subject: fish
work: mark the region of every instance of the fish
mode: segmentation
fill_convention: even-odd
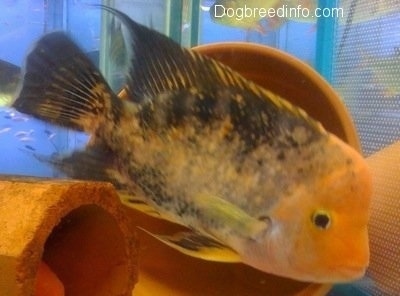
[[[52,133],[48,135],[48,140],[52,140],[56,135],[56,133]]]
[[[113,92],[99,71],[85,55],[76,43],[64,32],[52,32],[41,37],[26,58],[23,78],[13,105],[16,110],[52,124],[87,133],[91,137],[86,147],[48,161],[68,177],[90,180],[105,180],[113,183],[120,194],[122,202],[128,206],[145,205],[161,218],[185,226],[187,230],[170,235],[151,233],[157,239],[182,253],[205,260],[228,262],[240,262],[264,272],[302,281],[323,283],[350,281],[362,276],[369,262],[368,223],[371,194],[371,175],[365,160],[361,154],[325,129],[305,112],[274,93],[248,80],[224,64],[179,45],[166,36],[137,23],[124,13],[108,7],[101,6],[123,24],[127,31],[127,42],[131,52],[129,71],[126,77],[125,98],[121,99]]]
[[[35,148],[29,145],[25,145],[24,147],[29,150],[33,151],[37,150]]]
[[[18,140],[22,142],[30,142],[35,141],[35,138],[27,136],[23,136],[25,137],[19,137]]]
[[[50,140],[54,138],[57,134],[54,132],[50,130],[46,129],[45,128],[44,132],[47,136],[48,140]]]
[[[12,111],[10,112],[6,112],[7,114],[3,116],[3,118],[11,120],[15,122],[26,122],[30,119],[22,115]],[[11,100],[12,101],[8,103],[10,103],[13,101]],[[7,111],[9,111],[8,109]]]
[[[31,142],[35,141],[35,138],[33,137],[34,131],[35,130],[31,129],[28,131],[19,131],[14,134],[14,135],[19,141],[24,143],[27,142]],[[27,145],[24,147],[28,146],[30,145]]]
[[[8,133],[11,129],[11,127],[10,126],[6,126],[1,128],[0,129],[0,134]]]
[[[34,131],[35,130],[31,129],[28,131],[19,131],[14,134],[14,136],[18,138],[29,137],[33,135]]]
[[[11,63],[1,60],[0,61],[0,107],[5,107],[11,104],[13,100],[13,96],[16,90],[17,86],[19,82],[20,72],[21,71],[19,67]]]

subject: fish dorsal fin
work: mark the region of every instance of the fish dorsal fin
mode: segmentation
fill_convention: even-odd
[[[121,12],[108,7],[101,6],[106,10],[114,14],[126,27],[128,32],[131,52],[131,62],[129,73],[127,79],[127,86],[131,99],[135,101],[139,101],[144,98],[153,98],[162,93],[183,90],[190,90],[199,93],[205,93],[223,88],[235,88],[251,92],[257,96],[268,96],[276,104],[283,104],[276,95],[259,87],[228,67],[214,60],[188,49],[182,47],[171,39],[155,31],[137,23]]]
[[[206,236],[193,232],[179,232],[171,236],[154,234],[142,228],[139,228],[159,241],[180,252],[189,256],[209,261],[233,263],[241,262],[241,258],[235,251],[216,240],[208,236]]]
[[[180,115],[194,114],[199,118],[208,120],[213,117],[218,118],[226,116],[228,111],[236,129],[250,148],[261,142],[268,142],[274,135],[270,130],[280,130],[271,127],[277,120],[269,120],[278,116],[283,117],[283,121],[294,120],[313,129],[313,134],[318,135],[322,130],[320,125],[313,120],[301,109],[296,107],[272,92],[261,87],[245,78],[237,72],[219,62],[188,49],[184,48],[169,38],[132,20],[125,14],[108,7],[102,7],[116,16],[125,25],[130,62],[126,83],[126,89],[129,100],[140,103],[146,102],[151,106],[140,105],[145,108],[153,110],[152,104],[163,103],[160,97],[164,97],[172,109],[166,111],[170,114]],[[154,110],[167,110],[156,106]],[[254,113],[256,107],[259,112]],[[173,98],[172,102],[168,99]],[[252,138],[247,137],[251,134]]]

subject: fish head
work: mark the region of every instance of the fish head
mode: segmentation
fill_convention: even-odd
[[[267,218],[269,226],[266,231],[255,240],[249,240],[243,244],[241,254],[244,262],[258,269],[302,281],[326,283],[341,282],[347,282],[362,277],[369,263],[369,250],[367,226],[369,215],[369,208],[372,191],[370,172],[365,160],[358,152],[334,136],[330,135],[328,141],[330,148],[330,154],[339,153],[341,158],[346,157],[343,162],[336,161],[334,154],[329,162],[331,167],[335,161],[338,165],[302,183],[300,181],[293,189],[290,195],[281,197]]]

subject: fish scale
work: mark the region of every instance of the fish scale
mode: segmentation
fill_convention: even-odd
[[[362,276],[368,264],[369,253],[367,228],[371,187],[369,170],[362,156],[335,136],[325,131],[322,126],[303,111],[271,92],[247,80],[238,73],[216,61],[181,47],[168,38],[135,22],[121,12],[102,6],[126,26],[128,33],[126,43],[132,54],[126,81],[127,98],[123,99],[115,95],[97,69],[68,36],[61,32],[50,33],[42,37],[28,55],[22,85],[13,106],[20,111],[46,121],[91,134],[91,139],[86,148],[68,155],[45,160],[72,178],[108,181],[114,184],[125,204],[155,216],[187,226],[188,231],[170,236],[151,234],[162,242],[186,254],[203,259],[227,262],[241,262],[263,271],[304,281],[329,282],[353,280]]]

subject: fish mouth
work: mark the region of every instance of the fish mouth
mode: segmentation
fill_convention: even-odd
[[[315,282],[323,284],[344,283],[348,283],[362,278],[365,274],[366,270],[366,266],[345,266],[337,267],[337,266],[323,272],[322,272],[317,276],[314,274],[309,277],[303,277],[303,280],[309,282]]]
[[[343,266],[335,268],[336,274],[338,274],[338,281],[341,282],[348,282],[353,281],[359,279],[363,277],[366,271],[367,267],[364,265],[359,265],[349,266],[345,265],[347,266]]]

